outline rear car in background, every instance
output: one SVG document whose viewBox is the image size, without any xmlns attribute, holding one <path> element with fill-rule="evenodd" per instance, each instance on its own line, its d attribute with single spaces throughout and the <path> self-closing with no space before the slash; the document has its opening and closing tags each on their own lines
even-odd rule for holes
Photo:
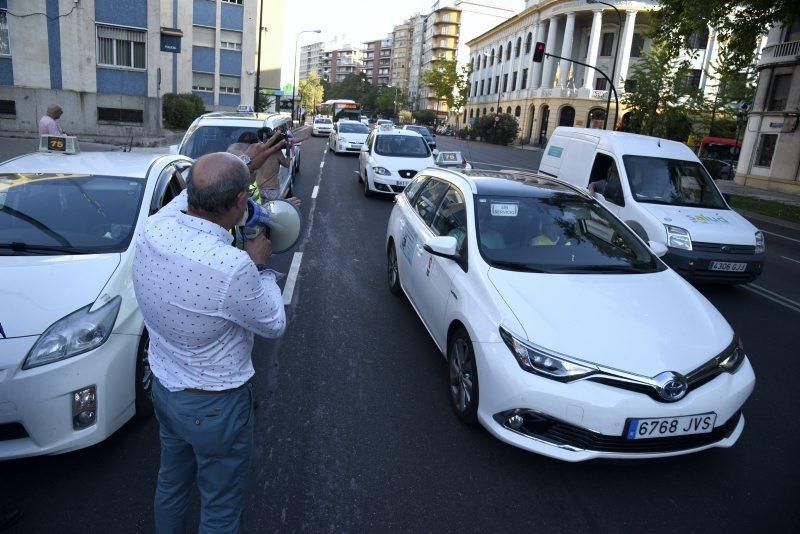
<svg viewBox="0 0 800 534">
<path fill-rule="evenodd" d="M 428 144 L 431 150 L 436 149 L 437 146 L 436 141 L 436 137 L 427 127 L 418 125 L 406 125 L 402 128 L 409 130 L 414 131 L 422 135 L 425 140 Z"/>
<path fill-rule="evenodd" d="M 184 156 L 137 153 L 103 152 L 73 154 L 41 153 L 22 156 L 0 164 L 0 390 L 0 460 L 73 451 L 103 441 L 135 415 L 148 416 L 153 411 L 150 395 L 152 377 L 148 363 L 148 336 L 131 284 L 134 238 L 147 219 L 183 190 L 192 160 Z"/>
<path fill-rule="evenodd" d="M 333 126 L 333 120 L 327 117 L 316 117 L 312 124 L 312 136 L 326 136 L 330 134 L 332 130 Z"/>
</svg>

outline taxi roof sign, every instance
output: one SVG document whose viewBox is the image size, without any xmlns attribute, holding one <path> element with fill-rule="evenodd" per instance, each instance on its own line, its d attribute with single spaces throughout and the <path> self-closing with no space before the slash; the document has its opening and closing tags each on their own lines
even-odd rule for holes
<svg viewBox="0 0 800 534">
<path fill-rule="evenodd" d="M 253 113 L 254 111 L 253 107 L 250 105 L 239 105 L 236 111 L 240 113 Z"/>
<path fill-rule="evenodd" d="M 435 162 L 438 165 L 464 165 L 464 159 L 460 151 L 440 151 L 436 157 Z"/>
<path fill-rule="evenodd" d="M 68 136 L 64 135 L 60 136 L 52 135 L 40 135 L 39 152 L 51 152 L 69 154 L 76 154 L 80 152 L 80 150 L 76 136 Z"/>
<path fill-rule="evenodd" d="M 391 131 L 394 129 L 394 125 L 391 123 L 385 123 L 380 125 L 380 130 L 383 131 Z"/>
</svg>

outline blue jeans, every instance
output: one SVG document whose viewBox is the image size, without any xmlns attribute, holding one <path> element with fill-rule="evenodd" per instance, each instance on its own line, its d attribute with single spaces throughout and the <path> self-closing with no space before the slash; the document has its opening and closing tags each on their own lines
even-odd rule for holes
<svg viewBox="0 0 800 534">
<path fill-rule="evenodd" d="M 155 499 L 155 529 L 157 533 L 182 533 L 185 529 L 185 515 L 196 477 L 198 482 L 201 502 L 200 533 L 238 533 L 248 470 L 253 443 L 253 412 L 252 383 L 230 393 L 212 395 L 185 391 L 169 392 L 156 378 L 153 382 L 153 402 L 160 429 L 161 457 Z"/>
</svg>

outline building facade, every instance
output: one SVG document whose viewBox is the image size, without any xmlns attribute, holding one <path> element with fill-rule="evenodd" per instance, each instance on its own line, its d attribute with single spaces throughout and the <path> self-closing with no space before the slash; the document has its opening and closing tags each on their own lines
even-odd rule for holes
<svg viewBox="0 0 800 534">
<path fill-rule="evenodd" d="M 770 29 L 757 67 L 759 71 L 758 84 L 752 108 L 749 112 L 735 178 L 736 183 L 762 188 L 778 190 L 800 194 L 800 19 L 789 25 L 777 25 Z"/>
<path fill-rule="evenodd" d="M 201 97 L 209 109 L 229 109 L 241 104 L 253 104 L 256 32 L 243 30 L 255 27 L 256 3 L 244 0 L 127 0 L 123 2 L 103 0 L 0 0 L 0 130 L 36 133 L 38 121 L 50 103 L 58 103 L 65 110 L 60 122 L 70 134 L 112 137 L 161 135 L 161 98 L 164 94 L 193 92 Z M 31 36 L 37 36 L 37 46 L 31 46 Z"/>
<path fill-rule="evenodd" d="M 325 55 L 325 43 L 321 41 L 313 43 L 301 47 L 298 63 L 298 81 L 306 80 L 311 72 L 315 72 L 321 80 L 324 74 L 323 62 Z"/>
<path fill-rule="evenodd" d="M 519 120 L 521 140 L 535 144 L 544 144 L 557 126 L 602 127 L 609 89 L 606 79 L 593 68 L 584 67 L 566 60 L 546 58 L 540 63 L 532 62 L 533 48 L 536 42 L 546 43 L 546 51 L 565 58 L 573 58 L 598 69 L 617 82 L 615 86 L 620 97 L 624 91 L 626 78 L 643 53 L 650 49 L 650 41 L 644 37 L 649 29 L 651 12 L 658 7 L 654 0 L 634 0 L 619 3 L 620 16 L 609 6 L 564 0 L 527 0 L 525 10 L 469 42 L 472 71 L 468 106 L 460 120 L 468 124 L 479 116 L 497 112 L 513 114 Z M 691 82 L 708 92 L 716 89 L 706 82 L 714 71 L 714 61 L 717 49 L 713 32 L 692 37 Z M 613 126 L 619 119 L 614 113 L 614 102 L 612 97 L 608 122 Z M 625 110 L 620 107 L 620 119 Z"/>
<path fill-rule="evenodd" d="M 335 49 L 325 51 L 322 60 L 322 78 L 326 80 L 331 84 L 341 82 L 347 75 L 361 73 L 363 68 L 363 52 L 362 48 L 351 45 L 342 45 Z"/>
<path fill-rule="evenodd" d="M 364 43 L 363 64 L 363 71 L 369 82 L 376 86 L 385 86 L 390 84 L 392 78 L 391 71 L 392 54 L 393 44 L 392 36 L 391 34 L 384 39 L 366 42 Z"/>
<path fill-rule="evenodd" d="M 390 68 L 390 80 L 389 85 L 399 88 L 402 94 L 407 94 L 409 81 L 409 75 L 411 54 L 413 39 L 413 27 L 412 18 L 398 25 L 393 28 L 392 37 L 392 44 Z"/>
</svg>

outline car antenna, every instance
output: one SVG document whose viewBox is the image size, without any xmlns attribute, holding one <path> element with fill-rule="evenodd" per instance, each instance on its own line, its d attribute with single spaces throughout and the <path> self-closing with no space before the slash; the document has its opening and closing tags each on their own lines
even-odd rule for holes
<svg viewBox="0 0 800 534">
<path fill-rule="evenodd" d="M 658 138 L 657 141 L 658 147 L 661 148 L 660 138 Z"/>
</svg>

